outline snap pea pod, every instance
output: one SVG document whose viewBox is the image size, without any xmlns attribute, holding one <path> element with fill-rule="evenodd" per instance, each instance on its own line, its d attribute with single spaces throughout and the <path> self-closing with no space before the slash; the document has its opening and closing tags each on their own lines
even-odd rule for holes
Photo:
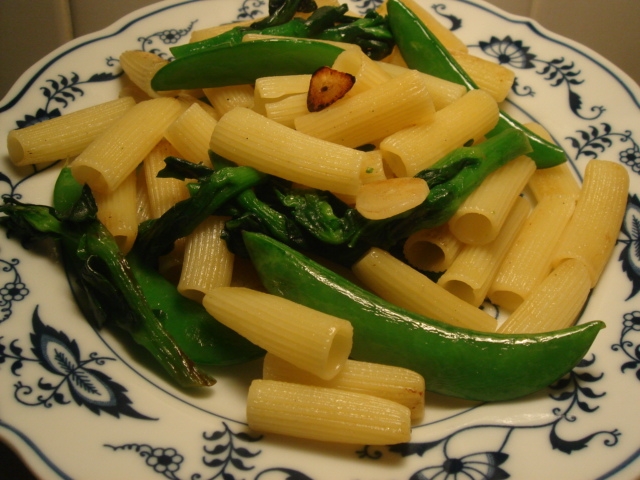
<svg viewBox="0 0 640 480">
<path fill-rule="evenodd" d="M 475 83 L 432 32 L 424 24 L 415 13 L 399 0 L 388 0 L 387 7 L 389 25 L 399 49 L 409 67 L 465 86 L 469 90 L 479 88 Z M 486 136 L 492 136 L 508 128 L 518 128 L 526 133 L 533 149 L 530 155 L 539 168 L 547 168 L 566 162 L 566 155 L 562 148 L 544 139 L 528 129 L 505 112 L 501 110 L 498 125 Z"/>
<path fill-rule="evenodd" d="M 571 370 L 586 354 L 600 329 L 606 325 L 600 321 L 594 321 L 550 333 L 513 335 L 484 333 L 455 327 L 406 311 L 383 300 L 283 244 L 265 235 L 253 233 L 244 233 L 245 245 L 265 287 L 271 293 L 350 321 L 355 329 L 351 358 L 400 366 L 416 371 L 424 376 L 428 390 L 441 394 L 479 401 L 505 401 L 531 394 L 553 383 Z"/>
<path fill-rule="evenodd" d="M 343 50 L 336 46 L 325 43 L 295 38 L 272 38 L 264 40 L 248 42 L 201 51 L 178 58 L 161 68 L 154 76 L 151 82 L 152 87 L 155 91 L 217 87 L 242 84 L 253 84 L 257 78 L 278 75 L 310 74 L 322 66 L 332 65 L 336 58 Z"/>
<path fill-rule="evenodd" d="M 178 58 L 223 46 L 229 46 L 241 43 L 245 35 L 252 33 L 258 33 L 265 35 L 288 37 L 307 38 L 313 37 L 335 24 L 348 10 L 348 6 L 345 4 L 337 7 L 324 6 L 317 9 L 308 19 L 292 18 L 285 22 L 274 25 L 255 23 L 248 27 L 236 27 L 219 35 L 199 41 L 173 47 L 170 50 L 174 57 Z"/>
</svg>

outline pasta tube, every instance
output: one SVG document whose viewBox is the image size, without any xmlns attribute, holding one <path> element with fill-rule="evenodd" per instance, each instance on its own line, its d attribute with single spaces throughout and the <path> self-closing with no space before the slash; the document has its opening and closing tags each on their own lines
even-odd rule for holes
<svg viewBox="0 0 640 480">
<path fill-rule="evenodd" d="M 536 333 L 553 331 L 569 327 L 574 324 L 585 303 L 591 288 L 591 279 L 589 271 L 581 261 L 574 259 L 567 259 L 551 272 L 511 314 L 507 319 L 497 330 L 501 333 Z"/>
<path fill-rule="evenodd" d="M 17 130 L 10 131 L 7 138 L 7 146 L 9 155 L 13 163 L 18 166 L 43 163 L 72 158 L 78 155 L 94 140 L 108 128 L 127 111 L 135 105 L 133 97 L 123 97 L 114 100 L 73 112 Z"/>
<path fill-rule="evenodd" d="M 218 122 L 211 137 L 210 148 L 216 153 L 238 164 L 251 166 L 260 171 L 311 187 L 354 196 L 361 186 L 361 167 L 366 156 L 363 152 L 309 136 L 291 129 L 246 108 L 238 107 L 223 116 Z"/>
<path fill-rule="evenodd" d="M 499 111 L 497 102 L 488 93 L 481 90 L 472 90 L 444 108 L 436 112 L 433 121 L 424 124 L 406 128 L 388 136 L 379 144 L 384 158 L 396 176 L 412 176 L 431 165 L 451 151 L 464 145 L 471 140 L 478 141 L 498 123 Z"/>
<path fill-rule="evenodd" d="M 465 245 L 460 252 L 450 267 L 440 278 L 437 283 L 452 293 L 478 308 L 484 301 L 499 267 L 507 252 L 530 212 L 531 207 L 528 200 L 522 197 L 516 197 L 516 201 L 499 234 L 494 241 L 487 244 L 477 245 Z"/>
<path fill-rule="evenodd" d="M 434 272 L 443 272 L 449 267 L 462 247 L 462 243 L 450 231 L 447 223 L 437 227 L 420 230 L 408 237 L 403 246 L 403 253 L 408 263 L 419 270 Z"/>
<path fill-rule="evenodd" d="M 350 353 L 352 345 L 353 328 L 349 322 L 301 305 L 281 297 L 240 287 L 219 287 L 206 294 L 202 302 L 208 312 L 219 321 L 257 345 L 304 370 L 314 374 L 324 379 L 331 379 L 339 372 Z"/>
<path fill-rule="evenodd" d="M 412 419 L 417 420 L 423 417 L 425 402 L 425 382 L 423 377 L 416 372 L 404 368 L 362 361 L 348 360 L 340 373 L 330 380 L 323 380 L 300 369 L 268 352 L 264 357 L 263 368 L 263 379 L 333 388 L 371 395 L 376 397 L 388 399 L 406 406 L 410 409 Z"/>
<path fill-rule="evenodd" d="M 141 163 L 145 157 L 162 138 L 167 127 L 179 116 L 182 111 L 181 103 L 174 98 L 158 98 L 139 103 L 130 109 L 82 152 L 70 165 L 71 170 L 75 178 L 82 183 L 86 183 L 95 191 L 105 192 L 114 190 Z"/>
<path fill-rule="evenodd" d="M 497 324 L 496 319 L 444 289 L 424 275 L 397 259 L 387 252 L 377 248 L 372 248 L 357 262 L 352 266 L 352 270 L 359 280 L 379 296 L 392 303 L 415 313 L 460 327 L 483 331 L 495 331 Z"/>
<path fill-rule="evenodd" d="M 586 166 L 582 189 L 576 205 L 574 213 L 558 243 L 557 249 L 553 257 L 552 265 L 557 266 L 565 259 L 576 258 L 583 262 L 591 275 L 591 288 L 595 286 L 613 250 L 626 208 L 629 186 L 629 176 L 625 167 L 618 163 L 604 160 L 591 160 Z"/>
<path fill-rule="evenodd" d="M 295 121 L 295 127 L 299 131 L 318 138 L 349 147 L 357 147 L 383 138 L 401 129 L 418 124 L 429 123 L 434 117 L 435 108 L 420 74 L 415 71 L 408 70 L 406 74 L 399 76 L 357 95 L 342 99 L 324 110 L 298 117 Z"/>
<path fill-rule="evenodd" d="M 509 162 L 489 175 L 478 188 L 469 195 L 454 214 L 449 221 L 450 231 L 463 243 L 478 245 L 489 243 L 497 237 L 512 207 L 536 169 L 535 163 L 528 156 L 521 156 Z"/>
<path fill-rule="evenodd" d="M 411 425 L 409 408 L 396 402 L 364 394 L 330 388 L 297 384 L 270 380 L 254 380 L 250 386 L 247 401 L 247 422 L 250 428 L 259 432 L 274 433 L 315 440 L 352 444 L 385 445 L 410 441 Z"/>
</svg>

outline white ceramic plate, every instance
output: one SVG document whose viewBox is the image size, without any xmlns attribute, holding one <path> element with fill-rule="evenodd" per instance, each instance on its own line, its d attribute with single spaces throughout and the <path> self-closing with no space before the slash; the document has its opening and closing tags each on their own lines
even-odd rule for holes
<svg viewBox="0 0 640 480">
<path fill-rule="evenodd" d="M 347 447 L 256 435 L 244 425 L 244 396 L 251 378 L 259 375 L 260 363 L 215 371 L 219 384 L 206 392 L 188 393 L 175 389 L 130 345 L 106 332 L 94 332 L 79 314 L 57 259 L 35 252 L 29 253 L 3 236 L 0 248 L 0 436 L 15 447 L 28 464 L 41 478 L 232 479 L 442 479 L 637 478 L 640 473 L 640 252 L 638 248 L 640 214 L 639 89 L 626 75 L 590 50 L 548 32 L 529 20 L 508 15 L 480 1 L 444 0 L 437 5 L 424 4 L 463 39 L 475 55 L 510 64 L 518 79 L 505 107 L 515 116 L 542 122 L 565 149 L 578 176 L 595 156 L 625 163 L 632 180 L 627 214 L 614 254 L 582 317 L 608 322 L 583 363 L 555 387 L 515 402 L 482 405 L 429 395 L 424 423 L 414 428 L 411 444 L 393 448 Z M 25 73 L 0 105 L 0 135 L 28 122 L 78 109 L 115 97 L 119 88 L 117 56 L 126 49 L 144 49 L 168 56 L 170 45 L 187 40 L 190 30 L 267 13 L 264 0 L 165 1 L 131 14 L 109 28 L 61 47 Z M 0 192 L 31 203 L 49 203 L 55 170 L 14 169 L 1 147 Z M 372 7 L 375 2 L 363 0 L 350 4 L 353 12 Z"/>
</svg>

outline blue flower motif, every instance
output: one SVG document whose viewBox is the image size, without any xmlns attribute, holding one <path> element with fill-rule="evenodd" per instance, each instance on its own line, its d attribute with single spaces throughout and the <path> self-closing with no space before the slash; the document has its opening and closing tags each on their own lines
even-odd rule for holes
<svg viewBox="0 0 640 480">
<path fill-rule="evenodd" d="M 458 458 L 447 457 L 441 465 L 428 467 L 412 475 L 411 480 L 444 480 L 451 479 L 453 480 L 463 478 L 471 480 L 501 480 L 511 477 L 508 473 L 498 466 L 508 460 L 508 455 L 501 452 L 481 452 L 468 455 Z"/>
<path fill-rule="evenodd" d="M 623 151 L 619 153 L 619 158 L 622 163 L 632 167 L 633 171 L 637 172 L 640 171 L 640 149 L 637 145 Z"/>
<path fill-rule="evenodd" d="M 182 455 L 178 454 L 174 448 L 154 448 L 150 453 L 146 460 L 147 465 L 151 466 L 155 471 L 171 478 L 173 477 L 173 473 L 179 470 L 180 466 L 184 459 Z"/>
<path fill-rule="evenodd" d="M 20 301 L 24 299 L 29 293 L 29 291 L 24 283 L 20 282 L 8 282 L 4 287 L 0 288 L 0 305 Z"/>
<path fill-rule="evenodd" d="M 623 325 L 627 331 L 629 330 L 640 331 L 640 311 L 635 311 L 628 313 L 624 314 L 623 319 Z"/>
<path fill-rule="evenodd" d="M 497 59 L 500 64 L 508 65 L 515 68 L 524 69 L 534 68 L 532 61 L 536 55 L 529 53 L 530 47 L 524 46 L 522 41 L 518 40 L 513 40 L 509 35 L 502 39 L 492 36 L 489 42 L 480 41 L 479 45 L 483 52 L 488 55 Z"/>
<path fill-rule="evenodd" d="M 159 33 L 159 38 L 166 44 L 174 44 L 178 42 L 183 35 L 176 29 L 170 29 Z"/>
</svg>

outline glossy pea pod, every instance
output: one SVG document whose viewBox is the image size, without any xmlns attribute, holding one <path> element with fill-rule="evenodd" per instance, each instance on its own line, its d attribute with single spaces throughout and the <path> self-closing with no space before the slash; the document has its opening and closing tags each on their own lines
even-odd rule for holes
<svg viewBox="0 0 640 480">
<path fill-rule="evenodd" d="M 195 364 L 221 366 L 243 363 L 263 355 L 264 351 L 213 318 L 202 305 L 181 295 L 172 283 L 143 261 L 136 251 L 132 251 L 125 257 L 126 261 L 127 273 L 133 276 L 129 290 L 132 294 L 139 289 L 144 299 L 138 302 L 133 298 L 132 305 L 140 304 L 142 308 L 150 308 L 158 319 L 162 327 L 187 357 Z M 78 200 L 82 194 L 83 186 L 76 181 L 69 168 L 65 167 L 61 171 L 56 181 L 53 202 L 55 210 L 67 218 L 82 216 L 84 212 L 73 210 L 82 205 Z M 82 285 L 73 279 L 76 244 L 67 244 L 63 250 L 66 267 L 72 287 L 82 311 L 97 326 L 101 326 L 106 320 L 104 310 L 100 306 L 90 302 L 81 290 Z M 111 256 L 110 252 L 105 252 L 104 258 Z"/>
<path fill-rule="evenodd" d="M 401 54 L 410 68 L 465 86 L 469 90 L 479 88 L 432 32 L 424 24 L 415 13 L 399 0 L 388 0 L 387 7 L 389 25 Z M 528 137 L 533 150 L 529 155 L 535 161 L 538 168 L 547 168 L 566 162 L 566 154 L 560 147 L 544 139 L 528 129 L 505 112 L 501 111 L 497 126 L 486 137 L 493 136 L 508 128 L 516 128 L 525 132 Z"/>
<path fill-rule="evenodd" d="M 332 65 L 343 49 L 326 43 L 294 38 L 271 38 L 264 40 L 247 42 L 200 51 L 178 58 L 161 68 L 154 76 L 151 83 L 152 88 L 157 91 L 217 87 L 254 83 L 257 78 L 278 75 L 310 74 L 322 66 Z"/>
<path fill-rule="evenodd" d="M 531 394 L 555 382 L 577 365 L 589 349 L 599 330 L 606 325 L 600 321 L 594 321 L 550 333 L 512 335 L 484 333 L 456 327 L 406 311 L 383 300 L 272 238 L 261 234 L 244 233 L 245 245 L 266 289 L 270 292 L 315 309 L 350 321 L 354 328 L 354 341 L 351 356 L 355 359 L 399 366 L 411 369 L 423 375 L 428 390 L 441 394 L 478 401 L 505 401 Z"/>
</svg>

